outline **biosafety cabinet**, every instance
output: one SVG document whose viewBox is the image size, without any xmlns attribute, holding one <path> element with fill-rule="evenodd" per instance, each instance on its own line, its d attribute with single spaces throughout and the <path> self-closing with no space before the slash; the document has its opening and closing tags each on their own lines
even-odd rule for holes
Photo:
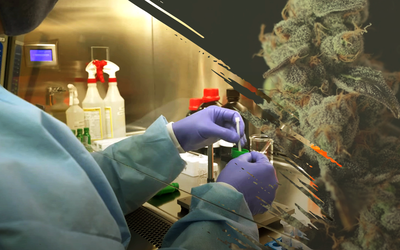
<svg viewBox="0 0 400 250">
<path fill-rule="evenodd" d="M 9 38 L 5 36 L 1 38 L 2 54 L 9 54 L 7 63 L 2 55 L 2 84 L 8 89 L 27 101 L 41 107 L 48 113 L 54 113 L 54 105 L 59 105 L 61 109 L 67 107 L 68 93 L 67 84 L 72 83 L 78 87 L 80 104 L 85 96 L 87 75 L 85 67 L 92 59 L 109 60 L 120 66 L 120 71 L 117 72 L 118 86 L 122 96 L 126 102 L 126 123 L 128 132 L 142 130 L 150 125 L 161 113 L 170 121 L 177 121 L 187 114 L 190 98 L 201 97 L 203 88 L 214 87 L 219 89 L 222 101 L 225 97 L 225 90 L 232 87 L 211 70 L 224 73 L 225 68 L 219 65 L 221 59 L 215 57 L 129 1 L 123 0 L 112 1 L 102 0 L 93 2 L 72 0 L 72 1 L 61 0 L 40 26 L 30 33 L 23 36 Z M 108 86 L 107 79 L 105 83 L 98 86 L 100 94 L 104 98 Z M 243 84 L 243 80 L 228 71 L 225 74 Z M 254 105 L 249 100 L 249 107 Z"/>
<path fill-rule="evenodd" d="M 204 88 L 218 88 L 222 102 L 226 102 L 226 89 L 234 87 L 248 87 L 250 81 L 255 87 L 262 85 L 262 78 L 258 78 L 267 69 L 264 62 L 260 59 L 263 66 L 249 65 L 247 72 L 237 68 L 238 73 L 225 64 L 224 59 L 198 45 L 204 38 L 201 29 L 197 30 L 162 8 L 162 2 L 115 0 L 82 1 L 78 0 L 60 0 L 42 24 L 30 33 L 15 37 L 0 36 L 0 45 L 1 85 L 10 91 L 65 123 L 65 112 L 68 107 L 68 84 L 73 84 L 78 88 L 80 104 L 86 93 L 88 76 L 85 68 L 92 59 L 109 60 L 117 64 L 121 69 L 117 73 L 119 91 L 125 100 L 126 129 L 128 134 L 140 134 L 162 114 L 169 121 L 176 121 L 185 117 L 188 111 L 189 99 L 202 96 Z M 173 223 L 184 216 L 184 204 L 190 204 L 190 195 L 182 192 L 177 196 L 171 196 L 165 200 L 153 200 L 126 217 L 132 232 L 132 243 L 129 249 L 150 249 L 159 248 L 164 235 Z M 295 212 L 294 201 L 307 207 L 307 199 L 294 187 L 282 180 L 277 199 L 291 213 Z M 261 116 L 261 110 L 252 100 L 242 96 L 241 101 L 254 115 Z M 277 159 L 274 164 L 292 178 L 302 178 L 291 171 L 291 166 Z M 249 59 L 260 48 L 255 35 L 255 44 L 242 47 Z M 209 18 L 219 14 L 215 13 L 203 18 L 200 27 L 214 27 Z M 108 87 L 106 74 L 105 84 L 98 84 L 100 95 L 104 98 Z M 239 56 L 241 49 L 237 48 L 230 53 L 231 57 Z M 262 241 L 271 241 L 267 236 L 269 232 L 264 231 Z M 254 126 L 250 125 L 250 134 L 259 132 Z M 233 44 L 235 39 L 234 35 L 226 41 Z M 181 198 L 181 205 L 176 201 Z M 258 77 L 252 79 L 253 74 Z"/>
</svg>

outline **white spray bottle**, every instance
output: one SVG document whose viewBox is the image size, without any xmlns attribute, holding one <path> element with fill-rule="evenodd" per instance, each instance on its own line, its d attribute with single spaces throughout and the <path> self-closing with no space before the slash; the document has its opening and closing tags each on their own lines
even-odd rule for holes
<svg viewBox="0 0 400 250">
<path fill-rule="evenodd" d="M 68 84 L 67 86 L 69 90 L 69 103 L 70 107 L 66 110 L 66 120 L 68 127 L 72 130 L 76 130 L 80 128 L 83 129 L 85 125 L 84 122 L 84 111 L 79 105 L 78 92 L 76 87 L 72 84 Z"/>
<path fill-rule="evenodd" d="M 107 134 L 106 132 L 107 138 L 111 138 L 126 137 L 125 111 L 125 104 L 124 100 L 120 94 L 117 85 L 116 72 L 119 71 L 119 67 L 114 63 L 110 61 L 105 61 L 108 63 L 104 66 L 103 71 L 109 75 L 108 91 L 104 100 L 106 120 Z"/>
<path fill-rule="evenodd" d="M 85 98 L 82 103 L 83 108 L 85 116 L 85 127 L 88 127 L 90 132 L 92 141 L 99 140 L 103 140 L 104 136 L 105 129 L 104 128 L 105 119 L 104 110 L 104 102 L 99 93 L 97 86 L 97 81 L 96 76 L 97 70 L 99 66 L 97 60 L 93 60 L 87 65 L 86 70 L 89 76 L 87 81 L 88 87 Z"/>
</svg>

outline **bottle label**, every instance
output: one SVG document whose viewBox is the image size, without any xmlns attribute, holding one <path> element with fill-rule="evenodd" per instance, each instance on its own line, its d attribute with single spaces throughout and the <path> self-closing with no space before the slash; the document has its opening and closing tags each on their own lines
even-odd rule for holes
<svg viewBox="0 0 400 250">
<path fill-rule="evenodd" d="M 109 138 L 113 138 L 113 131 L 112 116 L 111 107 L 105 107 L 105 112 L 106 126 L 106 137 Z"/>
<path fill-rule="evenodd" d="M 83 140 L 82 141 L 85 146 L 89 145 L 88 135 L 87 137 L 87 135 L 83 135 Z"/>
<path fill-rule="evenodd" d="M 89 131 L 91 131 L 91 139 L 94 140 L 99 140 L 103 139 L 103 130 L 101 113 L 101 109 L 100 107 L 96 107 L 94 108 L 84 108 L 85 126 L 85 127 L 89 127 Z"/>
<path fill-rule="evenodd" d="M 76 121 L 74 124 L 74 129 L 83 128 L 84 128 L 85 124 L 85 120 L 80 120 L 82 121 Z"/>
</svg>

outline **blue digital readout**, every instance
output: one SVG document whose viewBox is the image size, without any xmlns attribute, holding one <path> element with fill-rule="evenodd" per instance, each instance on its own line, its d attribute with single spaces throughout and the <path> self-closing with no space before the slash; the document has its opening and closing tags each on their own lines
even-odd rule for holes
<svg viewBox="0 0 400 250">
<path fill-rule="evenodd" d="M 35 62 L 49 62 L 53 61 L 52 50 L 50 49 L 40 49 L 36 50 L 30 50 L 30 61 Z"/>
</svg>

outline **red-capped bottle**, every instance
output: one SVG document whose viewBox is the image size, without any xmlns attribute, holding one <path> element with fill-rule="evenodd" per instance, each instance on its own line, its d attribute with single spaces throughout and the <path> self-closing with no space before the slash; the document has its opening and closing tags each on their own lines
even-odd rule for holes
<svg viewBox="0 0 400 250">
<path fill-rule="evenodd" d="M 186 117 L 191 115 L 197 112 L 200 106 L 203 102 L 202 98 L 191 98 L 189 102 L 189 111 L 186 116 Z"/>
<path fill-rule="evenodd" d="M 198 110 L 201 110 L 210 106 L 215 106 L 222 107 L 222 105 L 219 101 L 220 99 L 219 92 L 218 88 L 205 88 L 203 91 L 203 99 L 202 97 L 203 102 L 200 106 Z"/>
</svg>

